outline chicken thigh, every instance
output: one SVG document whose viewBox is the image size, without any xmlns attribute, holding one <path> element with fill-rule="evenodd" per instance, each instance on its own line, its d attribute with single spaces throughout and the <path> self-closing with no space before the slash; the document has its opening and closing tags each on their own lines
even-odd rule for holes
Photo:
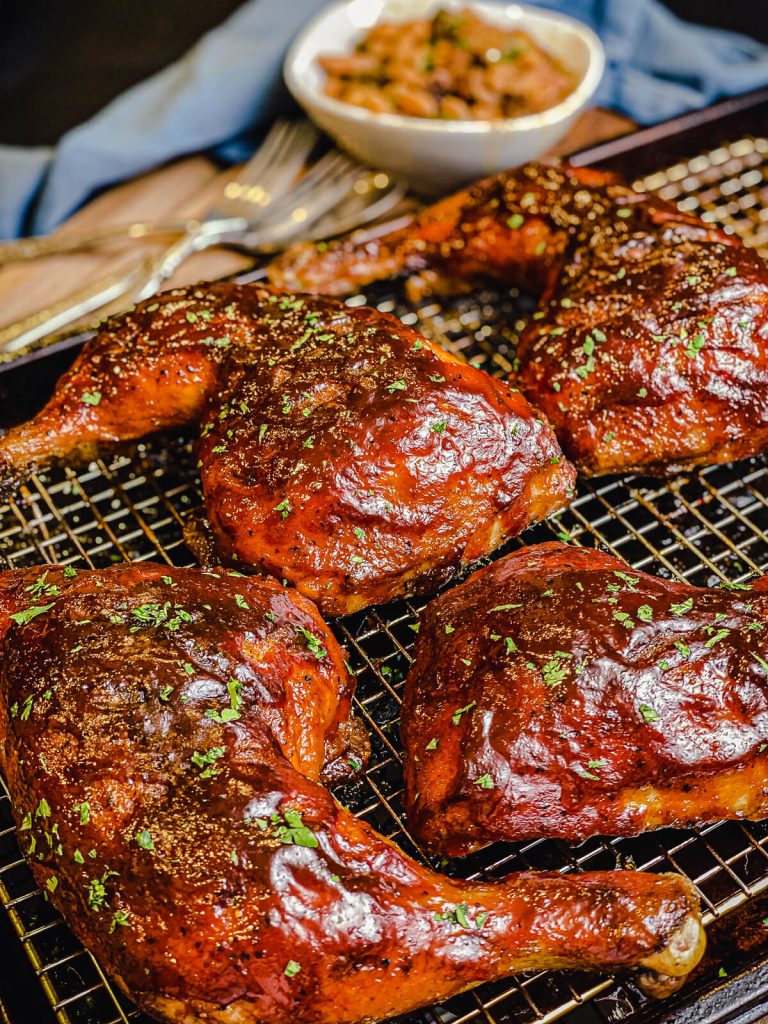
<svg viewBox="0 0 768 1024">
<path fill-rule="evenodd" d="M 604 553 L 552 542 L 520 550 L 480 570 L 427 607 L 419 633 L 416 659 L 407 681 L 402 717 L 406 767 L 405 802 L 412 830 L 432 851 L 461 855 L 494 841 L 557 837 L 577 843 L 597 833 L 625 836 L 664 826 L 682 827 L 731 818 L 764 819 L 768 814 L 768 583 L 762 578 L 749 590 L 702 589 L 649 576 Z"/>
<path fill-rule="evenodd" d="M 350 309 L 335 300 L 275 293 L 267 288 L 226 283 L 168 292 L 107 323 L 85 348 L 38 417 L 0 437 L 0 477 L 8 488 L 53 459 L 89 458 L 104 444 L 141 437 L 156 429 L 202 423 L 197 449 L 204 501 L 217 556 L 263 570 L 290 582 L 331 615 L 342 615 L 402 594 L 435 590 L 462 564 L 476 560 L 528 526 L 567 504 L 575 478 L 548 424 L 515 389 L 456 359 L 393 317 L 367 308 Z M 189 530 L 191 545 L 207 561 L 209 546 L 198 530 Z"/>
<path fill-rule="evenodd" d="M 480 182 L 424 211 L 405 227 L 372 240 L 352 237 L 322 247 L 304 244 L 292 248 L 271 266 L 270 278 L 276 285 L 341 295 L 375 280 L 406 274 L 412 295 L 451 293 L 485 279 L 542 293 L 540 305 L 522 336 L 518 352 L 521 388 L 528 399 L 547 414 L 567 455 L 584 475 L 634 471 L 658 474 L 745 457 L 768 448 L 768 270 L 764 262 L 737 239 L 649 194 L 636 192 L 593 170 L 532 164 Z"/>
</svg>

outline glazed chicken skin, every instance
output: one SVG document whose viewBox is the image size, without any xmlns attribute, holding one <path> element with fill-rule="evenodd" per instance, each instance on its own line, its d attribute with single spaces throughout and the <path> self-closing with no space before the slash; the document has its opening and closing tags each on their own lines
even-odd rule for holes
<svg viewBox="0 0 768 1024">
<path fill-rule="evenodd" d="M 297 586 L 329 615 L 342 615 L 401 594 L 436 590 L 460 564 L 474 561 L 526 527 L 564 506 L 572 493 L 574 470 L 564 459 L 550 427 L 515 389 L 461 362 L 391 316 L 364 308 L 349 309 L 335 300 L 277 294 L 265 287 L 226 284 L 168 292 L 107 323 L 61 380 L 49 404 L 35 419 L 0 438 L 0 477 L 13 484 L 50 459 L 91 457 L 104 444 L 141 437 L 157 429 L 202 422 L 197 451 L 205 505 L 217 557 L 266 571 Z M 202 561 L 210 562 L 210 543 L 191 528 L 188 539 Z"/>
<path fill-rule="evenodd" d="M 768 270 L 760 258 L 736 239 L 648 194 L 641 194 L 596 171 L 534 164 L 487 179 L 433 206 L 393 234 L 358 242 L 355 235 L 319 250 L 312 245 L 296 245 L 273 264 L 269 278 L 277 285 L 340 295 L 378 279 L 407 274 L 411 294 L 448 293 L 488 280 L 541 293 L 541 305 L 521 337 L 518 353 L 520 386 L 528 399 L 548 416 L 566 453 L 585 476 L 634 471 L 661 474 L 752 455 L 768 448 Z"/>
<path fill-rule="evenodd" d="M 460 856 L 494 841 L 556 837 L 578 843 L 597 833 L 624 836 L 659 827 L 685 827 L 729 818 L 760 819 L 768 816 L 768 583 L 761 578 L 749 592 L 698 588 L 649 576 L 604 553 L 548 542 L 518 551 L 480 570 L 427 607 L 420 629 L 415 662 L 407 681 L 402 716 L 406 769 L 405 802 L 411 830 L 434 852 Z"/>
<path fill-rule="evenodd" d="M 36 879 L 68 923 L 143 1010 L 166 1022 L 234 1024 L 349 1024 L 376 1021 L 516 971 L 548 967 L 639 968 L 652 991 L 673 988 L 699 959 L 704 944 L 697 904 L 689 883 L 678 875 L 612 871 L 570 876 L 524 873 L 493 883 L 451 881 L 414 862 L 335 802 L 322 784 L 357 772 L 366 756 L 365 739 L 349 713 L 351 686 L 341 651 L 311 603 L 274 581 L 139 563 L 95 572 L 47 567 L 0 575 L 0 766 L 8 782 L 22 841 Z"/>
</svg>

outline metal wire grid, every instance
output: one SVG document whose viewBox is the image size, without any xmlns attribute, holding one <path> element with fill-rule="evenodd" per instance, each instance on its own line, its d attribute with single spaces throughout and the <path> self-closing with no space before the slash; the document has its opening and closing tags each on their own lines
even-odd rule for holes
<svg viewBox="0 0 768 1024">
<path fill-rule="evenodd" d="M 529 543 L 560 536 L 581 544 L 602 546 L 639 568 L 702 585 L 741 580 L 768 567 L 768 459 L 760 457 L 735 466 L 717 466 L 661 484 L 628 477 L 581 484 L 576 501 L 556 519 L 525 534 Z M 102 567 L 115 561 L 151 559 L 178 565 L 192 564 L 182 538 L 182 519 L 201 502 L 187 438 L 166 438 L 139 445 L 132 454 L 94 462 L 83 472 L 62 469 L 32 479 L 17 500 L 0 509 L 0 558 L 13 567 L 52 562 Z M 768 823 L 728 822 L 697 829 L 656 832 L 632 839 L 594 839 L 575 847 L 551 840 L 517 844 L 498 844 L 461 861 L 439 863 L 441 869 L 468 877 L 502 875 L 515 869 L 590 870 L 623 866 L 684 872 L 698 886 L 708 922 L 721 918 L 768 889 Z M 426 600 L 401 601 L 341 621 L 336 628 L 359 678 L 357 704 L 372 736 L 373 756 L 365 778 L 339 795 L 357 813 L 412 854 L 423 858 L 407 829 L 401 804 L 402 776 L 397 734 L 402 685 L 410 660 L 416 622 Z M 114 987 L 39 892 L 16 844 L 7 792 L 0 790 L 0 896 L 60 1024 L 143 1024 L 146 1019 Z M 488 985 L 408 1018 L 409 1024 L 541 1024 L 564 1019 L 609 1024 L 636 1019 L 648 1003 L 632 982 L 585 975 L 542 972 Z M 768 139 L 745 138 L 697 156 L 638 182 L 742 236 L 768 254 Z M 523 306 L 515 292 L 501 296 L 489 293 L 412 311 L 393 295 L 367 295 L 380 309 L 391 309 L 494 374 L 510 373 Z"/>
</svg>

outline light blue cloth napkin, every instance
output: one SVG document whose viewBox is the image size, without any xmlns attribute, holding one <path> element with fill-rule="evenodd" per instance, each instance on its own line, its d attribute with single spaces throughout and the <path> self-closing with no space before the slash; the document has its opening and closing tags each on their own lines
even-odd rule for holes
<svg viewBox="0 0 768 1024">
<path fill-rule="evenodd" d="M 183 154 L 214 149 L 228 159 L 242 159 L 252 151 L 258 126 L 273 115 L 282 90 L 280 67 L 289 41 L 326 0 L 251 0 L 202 39 L 181 60 L 120 96 L 92 119 L 67 133 L 55 149 L 0 146 L 0 238 L 50 231 L 95 192 Z M 607 69 L 595 102 L 620 110 L 641 123 L 652 123 L 707 104 L 722 95 L 733 95 L 768 84 L 768 48 L 743 36 L 681 22 L 655 0 L 537 0 L 539 6 L 564 12 L 589 24 L 601 37 L 607 52 Z"/>
</svg>

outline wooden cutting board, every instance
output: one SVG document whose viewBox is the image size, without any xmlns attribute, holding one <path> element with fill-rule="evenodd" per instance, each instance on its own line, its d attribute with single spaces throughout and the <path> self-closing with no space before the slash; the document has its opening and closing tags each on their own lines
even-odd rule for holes
<svg viewBox="0 0 768 1024">
<path fill-rule="evenodd" d="M 235 169 L 220 170 L 206 157 L 190 157 L 153 171 L 109 189 L 83 207 L 57 229 L 56 234 L 64 235 L 142 220 L 172 221 L 200 216 L 215 203 Z M 66 298 L 95 281 L 130 265 L 142 256 L 162 249 L 164 244 L 132 240 L 101 247 L 91 252 L 47 257 L 0 268 L 0 325 L 8 324 Z M 234 274 L 252 265 L 253 259 L 230 250 L 213 248 L 190 257 L 169 280 L 167 287 Z M 585 112 L 557 148 L 559 153 L 567 153 L 627 132 L 635 126 L 631 121 L 613 112 L 597 109 Z M 89 323 L 127 304 L 126 298 L 85 319 Z"/>
</svg>

